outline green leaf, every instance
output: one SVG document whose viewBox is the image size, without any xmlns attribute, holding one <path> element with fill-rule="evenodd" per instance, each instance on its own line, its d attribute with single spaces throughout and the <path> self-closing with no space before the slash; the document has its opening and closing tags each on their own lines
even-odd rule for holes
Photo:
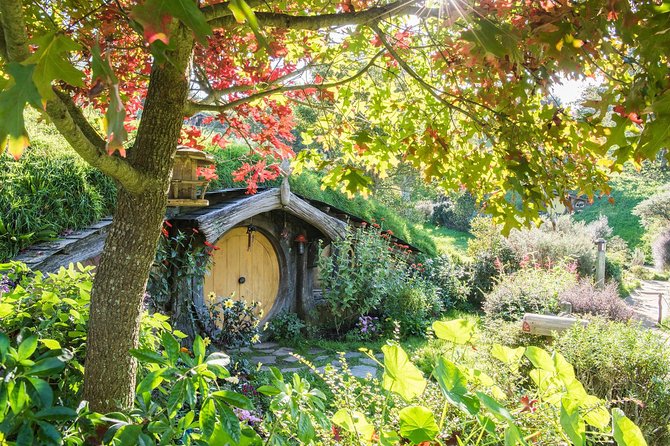
<svg viewBox="0 0 670 446">
<path fill-rule="evenodd" d="M 578 403 L 564 396 L 561 401 L 560 414 L 560 423 L 564 432 L 568 435 L 574 446 L 584 446 L 586 443 L 586 436 L 584 423 L 580 416 Z"/>
<path fill-rule="evenodd" d="M 472 321 L 464 319 L 454 319 L 456 320 L 444 321 L 435 321 L 432 326 L 436 336 L 440 339 L 446 340 L 458 344 L 465 344 L 471 340 L 475 333 L 475 323 Z"/>
<path fill-rule="evenodd" d="M 147 350 L 131 349 L 130 354 L 141 362 L 144 363 L 150 364 L 152 363 L 164 365 L 166 364 L 166 358 L 158 353 L 151 351 Z"/>
<path fill-rule="evenodd" d="M 476 415 L 479 411 L 479 401 L 471 395 L 468 394 L 466 377 L 458 367 L 443 357 L 439 357 L 437 364 L 433 371 L 433 375 L 437 381 L 446 399 L 452 404 L 458 407 L 463 411 L 471 415 Z"/>
<path fill-rule="evenodd" d="M 382 380 L 384 389 L 390 391 L 395 392 L 408 402 L 423 393 L 427 383 L 420 370 L 415 367 L 410 361 L 404 350 L 399 345 L 386 345 L 381 348 L 384 354 L 384 372 Z"/>
<path fill-rule="evenodd" d="M 254 12 L 244 0 L 231 0 L 228 5 L 235 18 L 238 23 L 247 23 L 252 30 L 260 46 L 267 47 L 267 42 L 262 32 L 257 20 Z"/>
<path fill-rule="evenodd" d="M 506 422 L 513 423 L 514 420 L 510 412 L 503 406 L 499 404 L 496 400 L 489 396 L 481 392 L 475 392 L 480 401 L 498 420 Z"/>
<path fill-rule="evenodd" d="M 138 441 L 139 437 L 142 432 L 142 425 L 137 425 L 132 424 L 123 426 L 118 430 L 114 436 L 114 444 L 120 446 L 134 446 L 138 445 Z"/>
<path fill-rule="evenodd" d="M 504 438 L 505 446 L 513 446 L 522 445 L 524 446 L 528 443 L 525 441 L 521 432 L 517 426 L 513 424 L 509 424 L 505 430 Z"/>
<path fill-rule="evenodd" d="M 279 394 L 280 390 L 273 386 L 264 385 L 256 389 L 256 391 L 264 395 L 269 396 L 274 396 Z"/>
<path fill-rule="evenodd" d="M 614 430 L 614 438 L 618 446 L 647 446 L 647 443 L 641 431 L 638 426 L 625 416 L 624 412 L 618 408 L 614 408 L 612 411 Z"/>
<path fill-rule="evenodd" d="M 193 345 L 193 349 L 194 357 L 196 358 L 197 362 L 197 363 L 201 363 L 204 359 L 206 351 L 205 345 L 203 339 L 198 335 L 195 339 Z"/>
<path fill-rule="evenodd" d="M 524 347 L 520 347 L 513 349 L 509 347 L 498 344 L 494 344 L 491 349 L 491 355 L 505 364 L 513 371 L 517 371 L 519 367 L 520 361 L 523 356 L 525 349 Z"/>
<path fill-rule="evenodd" d="M 51 339 L 40 339 L 39 342 L 40 342 L 46 347 L 51 350 L 58 350 L 62 348 L 59 342 L 55 340 Z"/>
<path fill-rule="evenodd" d="M 253 404 L 249 398 L 239 393 L 231 391 L 225 390 L 221 390 L 212 393 L 211 396 L 218 399 L 222 400 L 231 405 L 238 408 L 250 410 L 253 409 Z"/>
<path fill-rule="evenodd" d="M 65 363 L 57 358 L 46 358 L 39 361 L 37 361 L 34 366 L 31 367 L 29 373 L 33 376 L 50 376 L 58 373 L 65 368 Z"/>
<path fill-rule="evenodd" d="M 553 359 L 554 365 L 557 375 L 566 386 L 570 385 L 576 379 L 574 369 L 572 365 L 565 359 L 563 355 L 558 352 L 554 352 Z"/>
<path fill-rule="evenodd" d="M 224 404 L 219 403 L 217 406 L 219 410 L 219 418 L 223 428 L 227 433 L 235 442 L 239 442 L 241 437 L 241 431 L 240 422 L 236 415 L 229 407 Z"/>
<path fill-rule="evenodd" d="M 107 144 L 107 149 L 111 154 L 114 150 L 123 149 L 123 144 L 127 137 L 127 133 L 125 127 L 125 122 L 126 112 L 120 96 L 118 80 L 115 75 L 108 59 L 101 57 L 100 49 L 97 45 L 92 48 L 92 67 L 93 79 L 99 79 L 105 83 L 109 90 L 109 104 L 104 118 L 104 122 Z"/>
<path fill-rule="evenodd" d="M 33 75 L 33 80 L 39 93 L 44 100 L 49 100 L 56 97 L 51 87 L 51 83 L 55 80 L 62 81 L 74 86 L 83 87 L 83 73 L 75 68 L 71 63 L 68 57 L 69 52 L 77 51 L 81 49 L 80 45 L 75 42 L 69 37 L 65 35 L 56 33 L 49 33 L 42 36 L 35 38 L 34 42 L 38 47 L 34 53 L 24 61 L 24 64 L 34 64 L 36 65 Z"/>
<path fill-rule="evenodd" d="M 404 408 L 399 412 L 400 428 L 400 432 L 401 436 L 408 439 L 414 444 L 432 441 L 440 431 L 432 412 L 428 409 L 422 406 L 410 406 Z"/>
<path fill-rule="evenodd" d="M 37 347 L 37 337 L 33 335 L 25 339 L 19 344 L 18 351 L 18 361 L 30 358 L 35 351 Z"/>
<path fill-rule="evenodd" d="M 215 352 L 210 354 L 205 361 L 208 365 L 219 366 L 225 368 L 230 364 L 230 357 L 222 352 Z"/>
<path fill-rule="evenodd" d="M 300 413 L 298 418 L 297 433 L 298 437 L 301 442 L 305 444 L 309 444 L 315 438 L 316 434 L 314 427 L 308 414 L 304 411 Z"/>
<path fill-rule="evenodd" d="M 41 379 L 34 377 L 27 377 L 28 380 L 39 396 L 41 403 L 43 407 L 50 407 L 53 403 L 53 391 L 49 383 Z"/>
<path fill-rule="evenodd" d="M 16 441 L 16 446 L 34 446 L 34 433 L 30 421 L 24 421 L 18 433 Z"/>
<path fill-rule="evenodd" d="M 216 423 L 216 410 L 215 405 L 213 400 L 207 399 L 205 403 L 202 405 L 199 417 L 199 423 L 202 434 L 205 440 L 209 439 L 212 435 L 214 431 Z"/>
<path fill-rule="evenodd" d="M 60 432 L 51 424 L 47 422 L 41 421 L 37 421 L 38 426 L 42 437 L 49 441 L 54 445 L 62 445 L 62 438 Z"/>
<path fill-rule="evenodd" d="M 336 425 L 342 428 L 349 433 L 355 434 L 360 438 L 367 441 L 371 441 L 375 432 L 374 426 L 368 422 L 364 414 L 357 411 L 352 411 L 345 409 L 339 409 L 333 416 L 331 421 Z"/>
<path fill-rule="evenodd" d="M 582 399 L 580 403 L 583 410 L 583 418 L 586 423 L 604 432 L 609 426 L 611 419 L 610 415 L 606 408 L 604 401 L 597 397 L 589 394 L 587 397 Z"/>
<path fill-rule="evenodd" d="M 525 355 L 531 362 L 536 368 L 550 372 L 556 372 L 555 368 L 554 363 L 550 354 L 545 350 L 541 348 L 532 346 L 526 348 Z"/>
<path fill-rule="evenodd" d="M 401 439 L 395 431 L 382 431 L 380 438 L 380 442 L 381 446 L 395 446 L 400 443 Z"/>
<path fill-rule="evenodd" d="M 60 421 L 69 420 L 75 418 L 77 415 L 76 411 L 67 407 L 58 406 L 54 407 L 50 407 L 43 409 L 38 412 L 34 414 L 35 418 L 45 420 L 56 420 Z"/>
<path fill-rule="evenodd" d="M 166 369 L 160 368 L 162 369 L 155 370 L 147 374 L 147 376 L 138 384 L 136 392 L 140 395 L 146 392 L 151 392 L 162 383 L 164 379 L 162 375 Z"/>
<path fill-rule="evenodd" d="M 0 358 L 4 356 L 7 352 L 9 348 L 10 344 L 10 341 L 7 335 L 3 333 L 0 333 Z"/>
<path fill-rule="evenodd" d="M 10 144 L 10 152 L 15 159 L 19 158 L 29 143 L 23 113 L 27 103 L 40 110 L 43 108 L 40 95 L 32 79 L 35 67 L 34 65 L 22 65 L 11 61 L 6 67 L 6 71 L 12 78 L 5 89 L 0 94 L 0 154 L 4 152 L 8 137 Z"/>
</svg>

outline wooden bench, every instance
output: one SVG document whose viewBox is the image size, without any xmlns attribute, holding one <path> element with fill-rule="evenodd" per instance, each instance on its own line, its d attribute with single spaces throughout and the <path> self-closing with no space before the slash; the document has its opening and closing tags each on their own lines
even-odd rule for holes
<svg viewBox="0 0 670 446">
<path fill-rule="evenodd" d="M 589 323 L 587 320 L 579 319 L 573 317 L 565 316 L 544 315 L 531 313 L 526 313 L 522 320 L 522 326 L 521 328 L 523 332 L 536 335 L 551 336 L 553 332 L 559 333 L 569 329 L 576 323 L 580 323 L 585 326 Z"/>
</svg>

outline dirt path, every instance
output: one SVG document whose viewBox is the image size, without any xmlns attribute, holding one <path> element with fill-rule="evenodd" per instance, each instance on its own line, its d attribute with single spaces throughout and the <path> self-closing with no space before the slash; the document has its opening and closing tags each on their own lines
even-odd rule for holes
<svg viewBox="0 0 670 446">
<path fill-rule="evenodd" d="M 635 312 L 635 318 L 639 320 L 645 326 L 658 332 L 666 341 L 670 342 L 670 332 L 663 330 L 658 327 L 659 308 L 659 295 L 662 295 L 661 303 L 662 311 L 662 318 L 666 320 L 670 320 L 670 282 L 655 280 L 646 280 L 642 282 L 641 287 L 632 292 L 630 296 L 626 299 L 627 303 L 632 306 Z"/>
</svg>

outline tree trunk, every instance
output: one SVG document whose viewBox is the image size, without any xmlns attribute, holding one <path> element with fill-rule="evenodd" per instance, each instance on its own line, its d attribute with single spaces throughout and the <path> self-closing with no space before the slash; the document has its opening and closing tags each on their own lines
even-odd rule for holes
<svg viewBox="0 0 670 446">
<path fill-rule="evenodd" d="M 183 122 L 183 112 L 188 90 L 186 71 L 193 45 L 192 34 L 181 27 L 172 34 L 177 48 L 168 55 L 169 62 L 153 65 L 149 87 L 135 143 L 128 156 L 134 167 L 154 178 L 152 186 L 140 195 L 134 195 L 122 189 L 119 190 L 114 220 L 97 270 L 92 292 L 84 383 L 84 396 L 93 411 L 105 412 L 128 409 L 132 406 L 135 394 L 137 363 L 129 354 L 129 349 L 137 348 L 143 298 L 150 269 L 154 258 L 164 216 L 176 147 Z"/>
</svg>

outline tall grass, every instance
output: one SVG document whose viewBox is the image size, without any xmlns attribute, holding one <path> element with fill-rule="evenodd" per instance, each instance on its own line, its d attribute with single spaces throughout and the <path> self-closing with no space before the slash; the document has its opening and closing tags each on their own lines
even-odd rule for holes
<svg viewBox="0 0 670 446">
<path fill-rule="evenodd" d="M 116 191 L 114 182 L 82 161 L 53 127 L 43 124 L 37 124 L 35 116 L 27 114 L 27 122 L 32 144 L 21 159 L 16 161 L 7 154 L 0 156 L 0 261 L 7 260 L 29 245 L 54 238 L 67 229 L 77 229 L 92 223 L 106 215 L 110 214 L 114 206 Z"/>
</svg>

